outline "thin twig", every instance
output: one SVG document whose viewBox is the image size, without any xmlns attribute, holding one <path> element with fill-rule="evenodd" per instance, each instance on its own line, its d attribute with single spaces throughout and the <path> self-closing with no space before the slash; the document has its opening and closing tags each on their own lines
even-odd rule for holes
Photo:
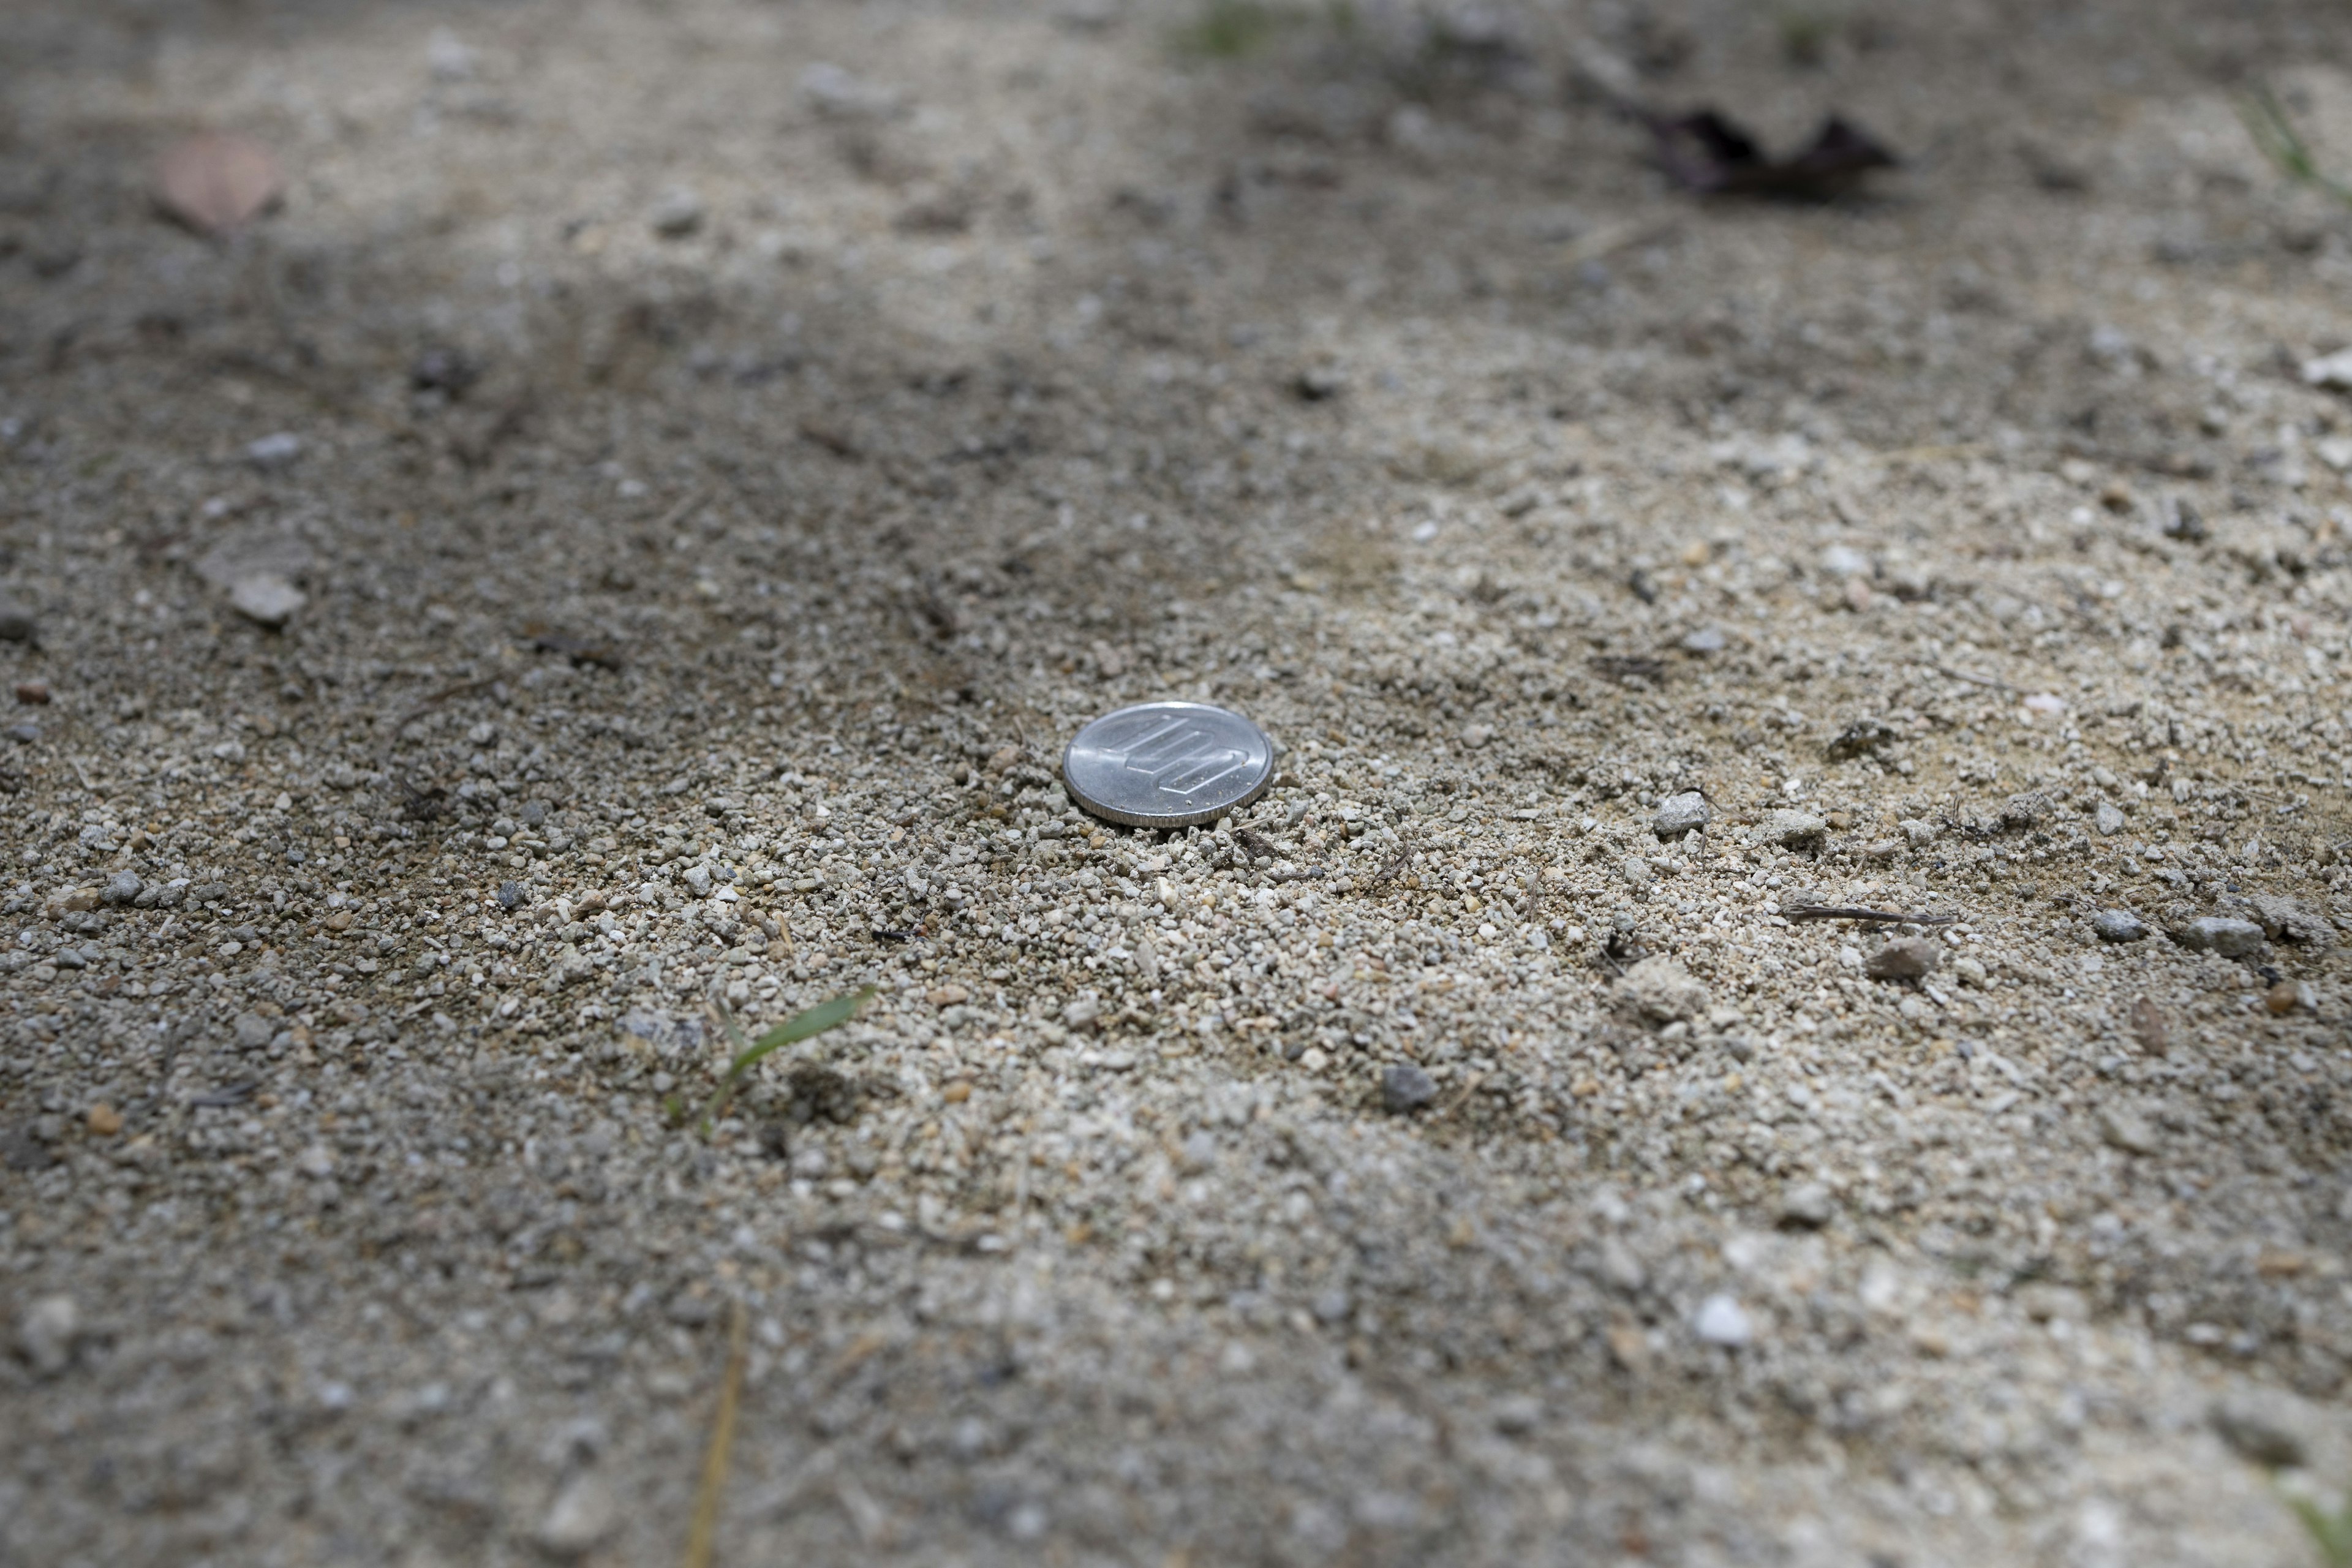
<svg viewBox="0 0 2352 1568">
<path fill-rule="evenodd" d="M 690 488 L 683 497 L 653 525 L 655 533 L 666 531 L 682 521 L 690 510 L 704 500 L 707 493 L 703 486 L 698 485 Z"/>
<path fill-rule="evenodd" d="M 1486 1075 L 1481 1072 L 1474 1073 L 1466 1079 L 1458 1092 L 1446 1105 L 1441 1108 L 1431 1117 L 1432 1121 L 1443 1120 L 1449 1117 L 1463 1107 L 1484 1080 Z"/>
<path fill-rule="evenodd" d="M 394 736 L 408 724 L 432 711 L 447 701 L 488 689 L 496 684 L 500 677 L 489 676 L 451 686 L 424 698 L 399 719 L 393 727 Z"/>
<path fill-rule="evenodd" d="M 1623 249 L 1665 237 L 1681 223 L 1678 216 L 1659 219 L 1629 220 L 1602 226 L 1563 246 L 1558 258 L 1560 265 L 1570 269 L 1602 259 Z"/>
<path fill-rule="evenodd" d="M 1781 917 L 1793 922 L 1832 920 L 1851 920 L 1868 924 L 1911 924 L 1924 926 L 1941 926 L 1955 923 L 1958 918 L 1958 914 L 1891 911 L 1859 907 L 1799 904 L 1781 909 Z"/>
<path fill-rule="evenodd" d="M 740 1389 L 746 1365 L 747 1312 L 739 1298 L 731 1303 L 728 1357 L 683 1560 L 684 1568 L 709 1568 L 723 1489 L 729 1468 Z"/>
<path fill-rule="evenodd" d="M 2013 693 L 2022 691 L 2021 688 L 1993 679 L 1963 672 L 1940 664 L 1927 664 L 1923 666 L 1948 678 L 1982 688 Z"/>
</svg>

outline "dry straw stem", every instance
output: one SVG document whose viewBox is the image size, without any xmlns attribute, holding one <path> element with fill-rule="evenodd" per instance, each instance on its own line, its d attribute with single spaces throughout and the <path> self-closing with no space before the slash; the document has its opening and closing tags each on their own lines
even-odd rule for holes
<svg viewBox="0 0 2352 1568">
<path fill-rule="evenodd" d="M 740 1300 L 734 1300 L 730 1310 L 729 1352 L 683 1560 L 684 1568 L 709 1568 L 719 1509 L 730 1462 L 740 1389 L 746 1364 L 747 1312 Z"/>
</svg>

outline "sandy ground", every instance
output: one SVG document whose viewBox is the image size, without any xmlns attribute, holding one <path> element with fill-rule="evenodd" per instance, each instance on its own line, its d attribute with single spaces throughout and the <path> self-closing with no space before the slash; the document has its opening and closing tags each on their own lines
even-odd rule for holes
<svg viewBox="0 0 2352 1568">
<path fill-rule="evenodd" d="M 2346 19 L 2318 5 L 1606 5 L 1435 15 L 1369 3 L 1273 26 L 1187 5 L 127 5 L 14 6 L 0 71 L 0 521 L 6 921 L 0 976 L 0 1560 L 11 1564 L 676 1562 L 740 1321 L 741 1402 L 717 1539 L 719 1563 L 2292 1565 L 2316 1561 L 2265 1469 L 2320 1492 L 2352 1477 L 2341 1404 L 2352 1359 L 2347 630 L 2352 405 L 2304 367 L 2351 342 L 2352 220 L 2256 155 L 2232 95 L 2258 76 L 2352 169 Z M 1094 712 L 1171 694 L 1239 708 L 1275 735 L 1283 775 L 1243 820 L 1167 837 L 1093 825 L 1060 795 L 1058 748 Z M 1786 146 L 1840 108 L 1906 156 L 1869 195 L 1825 208 L 1710 204 L 1671 189 L 1589 83 L 1596 59 L 1668 107 L 1717 102 Z M 205 126 L 260 138 L 290 177 L 280 210 L 219 242 L 159 220 L 146 194 L 161 150 Z M 752 1028 L 864 984 L 862 1018 L 765 1066 L 708 1137 L 665 1109 L 709 1094 L 734 1018 Z M 1824 901 L 1943 918 L 1889 934 L 1789 916 Z"/>
</svg>

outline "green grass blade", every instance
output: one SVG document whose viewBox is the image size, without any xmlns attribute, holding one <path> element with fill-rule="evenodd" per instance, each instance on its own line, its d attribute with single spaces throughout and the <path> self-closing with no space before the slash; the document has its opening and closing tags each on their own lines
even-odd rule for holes
<svg viewBox="0 0 2352 1568">
<path fill-rule="evenodd" d="M 875 994 L 874 987 L 867 986 L 806 1009 L 770 1029 L 737 1051 L 702 1114 L 700 1130 L 706 1137 L 746 1075 L 758 1062 L 777 1050 L 803 1041 L 850 1021 Z M 730 1014 L 727 1020 L 730 1034 L 741 1047 L 742 1036 Z"/>
</svg>

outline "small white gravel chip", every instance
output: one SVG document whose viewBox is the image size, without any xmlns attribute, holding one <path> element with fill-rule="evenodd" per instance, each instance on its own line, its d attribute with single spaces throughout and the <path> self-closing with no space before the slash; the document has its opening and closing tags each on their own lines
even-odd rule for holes
<svg viewBox="0 0 2352 1568">
<path fill-rule="evenodd" d="M 1782 1197 L 1779 1219 L 1784 1226 L 1816 1229 L 1827 1226 L 1835 1215 L 1835 1201 L 1828 1187 L 1821 1183 L 1808 1182 L 1790 1187 Z"/>
<path fill-rule="evenodd" d="M 586 1553 L 610 1532 L 617 1521 L 617 1506 L 608 1486 L 592 1470 L 576 1475 L 560 1490 L 532 1534 L 536 1542 L 544 1552 L 568 1559 Z"/>
<path fill-rule="evenodd" d="M 2352 349 L 2306 360 L 2301 366 L 2302 377 L 2307 384 L 2326 390 L 2343 392 L 2352 391 Z"/>
<path fill-rule="evenodd" d="M 2096 809 L 2095 820 L 2097 832 L 2103 837 L 2112 837 L 2122 830 L 2126 824 L 2125 816 L 2119 808 L 2111 803 L 2101 802 Z"/>
<path fill-rule="evenodd" d="M 47 1375 L 61 1372 L 69 1362 L 80 1331 L 80 1316 L 76 1302 L 68 1295 L 53 1294 L 36 1299 L 23 1310 L 16 1328 L 16 1348 L 23 1358 L 36 1372 Z"/>
<path fill-rule="evenodd" d="M 250 442 L 244 450 L 247 460 L 257 468 L 268 470 L 285 468 L 298 458 L 305 447 L 301 437 L 290 432 L 275 432 Z"/>
<path fill-rule="evenodd" d="M 240 615 L 264 627 L 280 628 L 307 604 L 307 595 L 284 576 L 274 573 L 258 572 L 237 577 L 230 586 L 230 605 Z"/>
<path fill-rule="evenodd" d="M 1694 1331 L 1704 1342 L 1728 1348 L 1738 1348 L 1748 1344 L 1753 1337 L 1753 1325 L 1748 1313 L 1736 1298 L 1727 1293 L 1717 1293 L 1707 1298 L 1701 1305 L 1693 1321 Z"/>
</svg>

